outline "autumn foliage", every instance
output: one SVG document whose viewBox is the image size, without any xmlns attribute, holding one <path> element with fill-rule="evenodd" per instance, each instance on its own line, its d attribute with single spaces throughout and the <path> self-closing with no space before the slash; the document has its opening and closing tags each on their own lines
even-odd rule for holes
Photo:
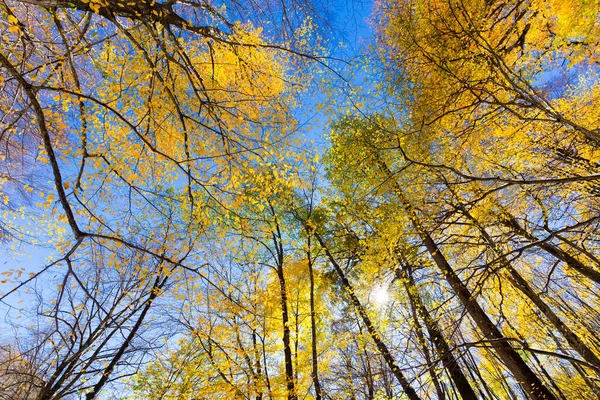
<svg viewBox="0 0 600 400">
<path fill-rule="evenodd" d="M 0 399 L 124 398 L 145 399 L 585 399 L 600 398 L 600 281 L 599 192 L 600 167 L 599 6 L 594 1 L 522 0 L 506 1 L 376 0 L 370 20 L 375 35 L 354 64 L 338 46 L 335 26 L 322 17 L 334 15 L 327 3 L 305 2 L 54 0 L 0 2 L 0 239 L 4 248 L 0 298 L 4 317 L 0 345 Z"/>
</svg>

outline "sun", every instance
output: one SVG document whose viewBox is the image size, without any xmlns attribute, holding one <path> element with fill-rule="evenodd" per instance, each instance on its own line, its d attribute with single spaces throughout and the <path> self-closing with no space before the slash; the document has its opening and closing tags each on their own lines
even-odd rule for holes
<svg viewBox="0 0 600 400">
<path fill-rule="evenodd" d="M 388 293 L 386 288 L 384 287 L 378 286 L 373 289 L 373 290 L 371 294 L 372 299 L 374 303 L 380 306 L 382 306 L 386 304 L 389 300 L 389 293 Z"/>
</svg>

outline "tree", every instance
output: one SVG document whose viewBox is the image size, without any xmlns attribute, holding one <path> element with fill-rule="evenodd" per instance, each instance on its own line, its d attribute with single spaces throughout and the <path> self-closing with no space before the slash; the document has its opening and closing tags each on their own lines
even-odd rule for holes
<svg viewBox="0 0 600 400">
<path fill-rule="evenodd" d="M 428 1 L 378 2 L 378 50 L 386 77 L 384 85 L 391 99 L 384 117 L 367 118 L 368 122 L 354 130 L 355 143 L 367 143 L 373 154 L 379 154 L 382 177 L 376 178 L 367 170 L 371 190 L 397 182 L 404 195 L 400 201 L 433 239 L 432 256 L 466 264 L 464 274 L 485 304 L 486 311 L 506 320 L 506 328 L 534 355 L 529 359 L 538 363 L 534 341 L 558 358 L 551 364 L 532 366 L 558 397 L 569 391 L 596 391 L 594 379 L 598 349 L 591 333 L 596 319 L 578 306 L 572 308 L 573 300 L 584 308 L 599 301 L 586 295 L 597 288 L 595 252 L 587 249 L 597 248 L 595 186 L 597 182 L 597 135 L 593 108 L 587 108 L 596 97 L 594 52 L 598 30 L 595 6 L 579 1 L 568 11 L 555 2 L 462 2 Z M 555 370 L 567 347 L 580 353 L 571 370 L 580 380 L 556 385 L 565 371 Z M 525 315 L 553 332 L 543 341 L 530 332 Z M 512 324 L 506 312 L 512 301 L 519 302 L 523 323 Z M 563 343 L 553 352 L 552 337 Z M 589 372 L 579 373 L 583 359 Z M 362 162 L 373 165 L 368 152 Z M 567 288 L 570 297 L 563 296 L 562 288 Z"/>
<path fill-rule="evenodd" d="M 49 244 L 55 250 L 53 260 L 23 280 L 16 270 L 14 285 L 2 298 L 33 289 L 41 303 L 38 316 L 49 329 L 40 333 L 39 354 L 46 364 L 38 373 L 45 384 L 38 399 L 60 398 L 72 393 L 86 393 L 86 398 L 94 398 L 111 382 L 134 371 L 136 363 L 144 363 L 144 355 L 158 346 L 156 337 L 144 337 L 143 332 L 156 316 L 152 309 L 170 292 L 194 276 L 215 287 L 204 272 L 208 261 L 203 258 L 211 229 L 218 229 L 230 209 L 244 200 L 244 190 L 251 190 L 253 170 L 277 161 L 272 149 L 283 149 L 297 127 L 291 112 L 299 80 L 303 61 L 317 59 L 315 54 L 302 54 L 312 32 L 304 12 L 288 10 L 286 3 L 264 11 L 284 20 L 268 29 L 266 16 L 235 3 L 219 5 L 202 2 L 132 2 L 32 2 L 4 2 L 0 7 L 3 25 L 0 59 L 2 83 L 3 194 L 6 220 L 1 229 L 13 238 L 36 245 Z M 297 66 L 299 75 L 288 73 L 291 65 Z M 57 283 L 48 279 L 58 269 Z M 243 24 L 237 21 L 244 15 L 252 15 Z"/>
<path fill-rule="evenodd" d="M 30 360 L 11 345 L 3 345 L 0 349 L 0 376 L 2 379 L 0 386 L 0 399 L 26 400 L 31 399 L 35 399 L 36 395 L 43 383 L 37 374 L 34 364 Z"/>
<path fill-rule="evenodd" d="M 44 249 L 51 254 L 36 267 L 3 271 L 1 302 L 16 338 L 0 357 L 6 395 L 41 400 L 118 396 L 148 399 L 229 398 L 476 399 L 565 399 L 597 397 L 600 376 L 599 305 L 598 127 L 597 6 L 582 0 L 568 9 L 555 0 L 474 1 L 418 0 L 375 2 L 375 46 L 366 51 L 365 68 L 351 78 L 371 85 L 361 89 L 350 80 L 329 88 L 321 70 L 344 64 L 319 54 L 335 52 L 333 41 L 319 41 L 322 3 L 182 1 L 28 0 L 0 3 L 0 155 L 1 241 L 16 254 Z M 325 101 L 349 106 L 333 116 L 326 150 L 299 137 L 306 126 L 300 114 L 327 90 L 335 95 Z"/>
</svg>

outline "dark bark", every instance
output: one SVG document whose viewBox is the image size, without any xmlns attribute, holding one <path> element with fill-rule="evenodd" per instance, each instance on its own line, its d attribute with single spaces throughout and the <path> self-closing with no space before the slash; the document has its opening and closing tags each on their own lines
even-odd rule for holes
<svg viewBox="0 0 600 400">
<path fill-rule="evenodd" d="M 253 329 L 252 336 L 252 343 L 254 352 L 255 364 L 255 379 L 254 383 L 255 385 L 256 395 L 255 400 L 262 400 L 263 396 L 260 379 L 261 371 L 260 351 L 257 345 L 256 333 Z"/>
<path fill-rule="evenodd" d="M 370 319 L 366 311 L 355 294 L 352 286 L 341 267 L 337 262 L 320 236 L 321 235 L 315 234 L 315 237 L 325 252 L 328 259 L 333 266 L 344 287 L 351 299 L 353 305 L 359 314 L 378 350 L 388 366 L 400 384 L 408 398 L 411 400 L 419 400 L 419 397 L 397 365 L 394 358 Z"/>
<path fill-rule="evenodd" d="M 516 289 L 520 290 L 543 314 L 554 327 L 565 339 L 574 350 L 578 352 L 585 361 L 597 367 L 600 367 L 600 359 L 581 339 L 577 334 L 568 327 L 546 302 L 542 300 L 532 287 L 510 263 L 507 259 L 498 249 L 494 241 L 484 228 L 464 209 L 463 213 L 468 219 L 476 225 L 488 247 L 492 249 L 497 257 L 499 257 L 503 267 L 508 273 L 508 279 Z"/>
<path fill-rule="evenodd" d="M 135 337 L 154 301 L 157 298 L 168 278 L 158 276 L 155 281 L 150 294 L 142 311 L 136 322 L 129 333 L 127 337 L 102 374 L 98 382 L 93 387 L 91 391 L 86 394 L 86 400 L 92 400 L 97 396 L 106 384 L 115 368 Z"/>
<path fill-rule="evenodd" d="M 396 275 L 404 281 L 409 298 L 414 307 L 425 323 L 426 328 L 433 343 L 437 350 L 443 364 L 455 385 L 463 400 L 477 400 L 477 396 L 474 391 L 469 382 L 463 373 L 461 368 L 454 356 L 436 321 L 432 317 L 426 308 L 419 294 L 411 272 L 406 269 L 403 270 L 396 270 Z"/>
<path fill-rule="evenodd" d="M 569 267 L 600 285 L 600 272 L 586 265 L 562 249 L 552 244 L 545 240 L 541 240 L 537 238 L 520 225 L 514 217 L 505 213 L 500 220 L 503 225 L 511 229 L 512 232 L 519 236 L 524 238 L 532 244 L 538 247 L 558 259 L 566 263 Z"/>
<path fill-rule="evenodd" d="M 437 363 L 432 362 L 431 354 L 423 330 L 421 323 L 419 319 L 418 302 L 413 299 L 414 294 L 410 293 L 410 289 L 409 284 L 405 282 L 404 285 L 408 296 L 411 309 L 411 313 L 415 327 L 415 331 L 427 365 L 429 374 L 433 383 L 439 400 L 445 400 L 446 397 L 444 391 L 443 391 L 436 372 L 435 371 L 435 366 Z M 397 268 L 396 273 L 397 277 L 401 277 L 401 271 Z M 434 336 L 428 331 L 431 338 Z"/>
<path fill-rule="evenodd" d="M 427 231 L 390 170 L 380 157 L 376 155 L 377 164 L 384 174 L 385 180 L 391 182 L 395 193 L 402 204 L 413 227 L 420 237 L 428 252 L 463 305 L 486 339 L 490 340 L 491 345 L 507 368 L 514 376 L 526 393 L 534 400 L 554 400 L 555 396 L 551 392 L 512 347 L 494 323 L 478 303 L 469 289 L 462 281 L 451 266 L 432 237 Z"/>
<path fill-rule="evenodd" d="M 321 392 L 322 390 L 318 375 L 318 362 L 317 339 L 315 304 L 315 290 L 314 277 L 313 262 L 311 252 L 311 235 L 307 230 L 307 260 L 310 284 L 310 311 L 311 333 L 311 354 L 312 358 L 311 363 L 311 376 L 315 390 L 315 400 L 322 400 Z"/>
<path fill-rule="evenodd" d="M 280 293 L 282 316 L 282 323 L 283 335 L 282 339 L 284 348 L 284 359 L 286 379 L 286 384 L 289 400 L 297 400 L 297 396 L 295 388 L 295 384 L 293 364 L 290 340 L 289 313 L 288 308 L 288 299 L 284 274 L 284 255 L 281 240 L 281 236 L 279 232 L 279 228 L 277 225 L 277 235 L 273 232 L 273 242 L 276 250 L 277 260 L 276 259 L 277 267 L 276 265 L 277 274 L 280 286 Z"/>
</svg>

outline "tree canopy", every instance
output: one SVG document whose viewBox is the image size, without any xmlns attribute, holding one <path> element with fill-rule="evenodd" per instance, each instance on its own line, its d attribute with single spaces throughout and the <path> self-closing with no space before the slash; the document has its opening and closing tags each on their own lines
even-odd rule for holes
<svg viewBox="0 0 600 400">
<path fill-rule="evenodd" d="M 375 0 L 369 20 L 373 35 L 356 50 L 346 21 L 359 20 L 361 3 L 224 1 L 6 0 L 0 3 L 0 239 L 4 249 L 0 296 L 4 331 L 0 337 L 0 399 L 379 399 L 600 399 L 600 210 L 600 147 L 598 42 L 600 38 L 599 4 L 591 1 L 517 0 L 501 1 Z"/>
</svg>

